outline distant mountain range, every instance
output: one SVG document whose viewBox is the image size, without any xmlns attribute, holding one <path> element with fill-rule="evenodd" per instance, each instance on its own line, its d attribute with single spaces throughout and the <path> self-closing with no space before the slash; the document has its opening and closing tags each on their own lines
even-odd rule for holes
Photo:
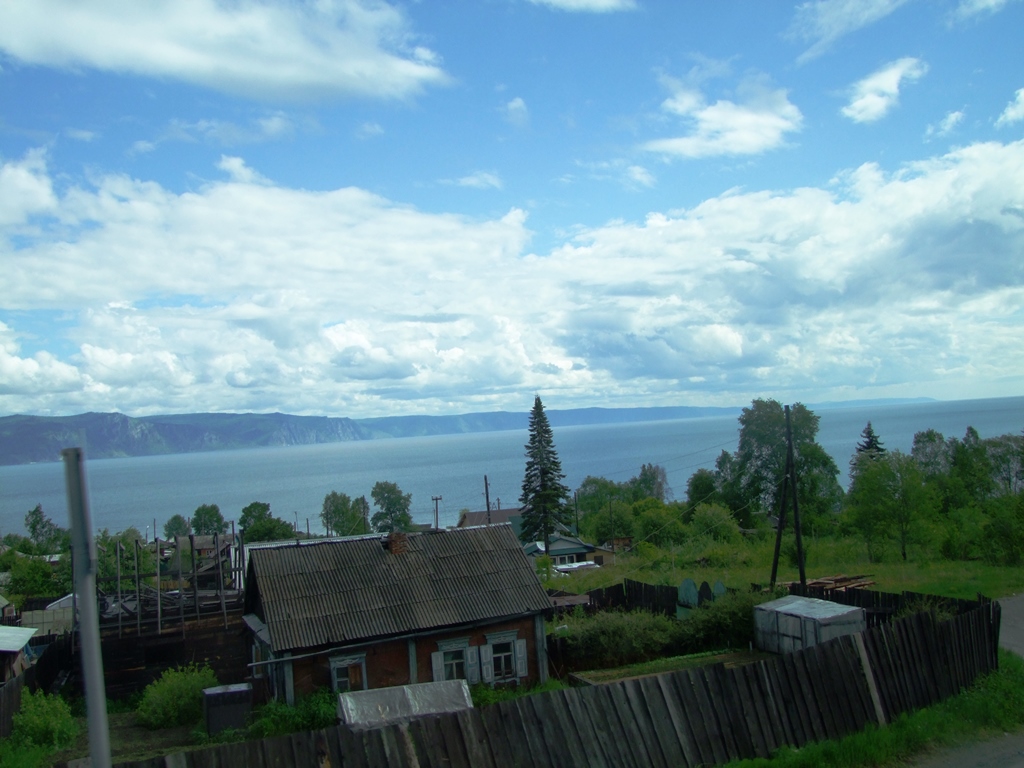
<svg viewBox="0 0 1024 768">
<path fill-rule="evenodd" d="M 91 413 L 62 417 L 17 415 L 0 418 L 0 465 L 58 461 L 63 447 L 83 446 L 89 459 L 155 455 L 272 446 L 320 444 L 347 441 L 527 429 L 529 413 L 491 412 L 447 416 L 401 416 L 359 419 L 268 414 L 205 413 L 140 417 L 131 417 L 118 413 Z M 738 416 L 742 407 L 677 407 L 617 408 L 590 408 L 546 411 L 552 427 L 669 420 L 719 416 Z M 876 400 L 825 404 L 820 407 L 839 407 L 912 401 Z"/>
<path fill-rule="evenodd" d="M 277 413 L 267 414 L 191 414 L 131 417 L 118 413 L 90 413 L 61 417 L 17 415 L 0 418 L 0 465 L 58 461 L 63 447 L 83 446 L 89 458 L 111 458 L 274 446 L 319 444 L 346 441 L 526 429 L 528 425 L 528 413 L 492 412 L 445 416 L 402 416 L 360 419 L 300 416 Z M 614 409 L 590 408 L 547 412 L 552 426 L 564 426 L 738 415 L 741 408 L 686 407 L 659 407 Z"/>
</svg>

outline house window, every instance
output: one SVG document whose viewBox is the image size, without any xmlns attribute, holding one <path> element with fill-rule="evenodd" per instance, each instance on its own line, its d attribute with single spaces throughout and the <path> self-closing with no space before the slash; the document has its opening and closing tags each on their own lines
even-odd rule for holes
<svg viewBox="0 0 1024 768">
<path fill-rule="evenodd" d="M 444 680 L 466 679 L 465 662 L 466 651 L 463 649 L 443 652 L 444 674 Z"/>
<path fill-rule="evenodd" d="M 461 638 L 450 640 L 438 641 L 438 651 L 432 654 L 432 668 L 434 681 L 465 679 L 470 685 L 480 682 L 480 662 L 477 647 L 469 645 L 469 638 Z"/>
<path fill-rule="evenodd" d="M 515 680 L 528 675 L 526 640 L 518 638 L 518 631 L 505 632 L 486 634 L 487 644 L 480 647 L 480 655 L 483 681 L 488 683 Z"/>
<path fill-rule="evenodd" d="M 252 671 L 253 678 L 261 678 L 265 676 L 266 670 L 266 665 L 261 663 L 272 658 L 272 655 L 269 651 L 269 647 L 258 640 L 254 640 L 252 647 L 252 660 L 253 664 Z"/>
<path fill-rule="evenodd" d="M 495 681 L 510 679 L 516 677 L 516 671 L 514 661 L 514 653 L 515 649 L 512 640 L 507 642 L 493 643 L 492 648 L 493 675 Z"/>
<path fill-rule="evenodd" d="M 330 660 L 331 678 L 332 687 L 335 692 L 342 693 L 350 691 L 367 690 L 365 656 L 361 654 L 356 656 L 340 657 L 335 657 Z"/>
</svg>

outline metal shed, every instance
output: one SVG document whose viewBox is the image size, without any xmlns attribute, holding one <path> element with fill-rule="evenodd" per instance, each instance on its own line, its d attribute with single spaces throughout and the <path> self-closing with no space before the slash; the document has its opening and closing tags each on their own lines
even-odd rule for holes
<svg viewBox="0 0 1024 768">
<path fill-rule="evenodd" d="M 786 653 L 807 648 L 833 638 L 866 630 L 866 614 L 862 608 L 848 606 L 814 598 L 788 596 L 754 607 L 756 645 L 760 650 L 777 653 Z"/>
</svg>

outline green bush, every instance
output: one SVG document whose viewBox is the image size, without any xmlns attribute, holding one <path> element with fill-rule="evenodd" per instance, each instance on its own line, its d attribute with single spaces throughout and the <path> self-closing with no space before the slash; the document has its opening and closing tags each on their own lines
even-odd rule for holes
<svg viewBox="0 0 1024 768">
<path fill-rule="evenodd" d="M 726 648 L 747 648 L 754 639 L 754 606 L 776 596 L 766 593 L 738 592 L 724 595 L 713 602 L 704 604 L 679 623 L 675 639 L 677 653 L 687 654 Z"/>
<path fill-rule="evenodd" d="M 165 670 L 159 679 L 147 686 L 143 693 L 141 702 L 136 711 L 136 719 L 139 724 L 149 729 L 160 729 L 193 724 L 202 717 L 202 690 L 219 684 L 214 673 L 208 666 L 198 667 L 194 663 L 177 668 Z"/>
<path fill-rule="evenodd" d="M 79 726 L 72 714 L 69 705 L 61 697 L 48 695 L 40 691 L 33 693 L 23 692 L 20 711 L 13 716 L 12 741 L 18 744 L 31 747 L 43 747 L 53 749 L 61 749 L 72 745 L 78 733 Z"/>
<path fill-rule="evenodd" d="M 699 504 L 694 510 L 691 524 L 691 530 L 695 536 L 709 536 L 719 541 L 728 542 L 735 542 L 740 540 L 741 534 L 738 522 L 729 509 L 717 504 Z"/>
<path fill-rule="evenodd" d="M 676 621 L 672 618 L 642 610 L 628 612 L 604 611 L 589 617 L 567 616 L 567 655 L 572 659 L 580 659 L 587 667 L 596 668 L 620 666 L 646 660 L 658 655 L 671 643 Z"/>
<path fill-rule="evenodd" d="M 303 732 L 327 728 L 336 725 L 337 709 L 337 696 L 330 688 L 322 688 L 299 700 L 295 707 L 275 700 L 269 702 L 258 710 L 246 732 L 249 738 L 257 739 L 297 732 Z"/>
</svg>

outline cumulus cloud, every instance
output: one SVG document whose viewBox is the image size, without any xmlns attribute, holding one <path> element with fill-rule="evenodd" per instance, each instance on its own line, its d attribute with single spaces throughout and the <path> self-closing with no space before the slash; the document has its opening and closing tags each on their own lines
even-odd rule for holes
<svg viewBox="0 0 1024 768">
<path fill-rule="evenodd" d="M 852 86 L 851 91 L 850 102 L 840 110 L 843 115 L 858 123 L 873 122 L 879 120 L 898 104 L 900 88 L 904 82 L 916 82 L 928 72 L 927 64 L 913 57 L 905 57 L 888 64 Z"/>
<path fill-rule="evenodd" d="M 628 10 L 634 10 L 637 6 L 636 0 L 529 0 L 534 4 L 548 6 L 559 10 L 579 12 L 610 12 Z"/>
<path fill-rule="evenodd" d="M 642 166 L 636 165 L 630 165 L 626 170 L 626 177 L 628 181 L 636 185 L 647 187 L 653 187 L 656 183 L 656 179 L 650 171 Z"/>
<path fill-rule="evenodd" d="M 799 109 L 789 101 L 787 90 L 772 87 L 763 77 L 746 78 L 738 87 L 736 100 L 720 99 L 710 104 L 699 88 L 689 83 L 666 77 L 661 79 L 673 94 L 662 103 L 662 110 L 670 116 L 681 118 L 687 130 L 684 136 L 652 140 L 642 144 L 642 149 L 671 157 L 698 158 L 711 156 L 759 154 L 782 145 L 789 134 L 800 130 L 803 118 Z"/>
<path fill-rule="evenodd" d="M 996 121 L 996 127 L 1001 127 L 1024 120 L 1024 88 L 1016 90 L 1015 99 L 1008 104 Z"/>
<path fill-rule="evenodd" d="M 502 111 L 507 121 L 511 124 L 522 127 L 529 123 L 529 112 L 525 101 L 520 97 L 515 97 L 502 106 Z"/>
<path fill-rule="evenodd" d="M 41 149 L 30 150 L 22 160 L 7 163 L 0 166 L 0 226 L 16 225 L 25 221 L 30 215 L 44 212 L 54 208 L 56 201 L 51 181 L 47 173 L 45 151 Z"/>
<path fill-rule="evenodd" d="M 128 5 L 110 0 L 99 0 L 85 4 L 67 0 L 39 0 L 29 3 L 0 4 L 0 49 L 15 61 L 70 70 L 81 68 L 179 80 L 223 92 L 265 99 L 303 99 L 348 96 L 389 99 L 403 98 L 448 80 L 434 52 L 416 43 L 401 12 L 384 2 L 367 3 L 360 0 L 324 0 L 316 3 L 260 2 L 248 0 L 227 4 L 209 0 L 168 0 Z"/>
<path fill-rule="evenodd" d="M 795 17 L 790 29 L 791 36 L 814 43 L 799 57 L 799 61 L 807 61 L 824 53 L 840 38 L 885 18 L 910 0 L 814 0 L 798 4 Z"/>
<path fill-rule="evenodd" d="M 961 124 L 965 115 L 963 111 L 954 111 L 949 113 L 936 125 L 929 125 L 926 130 L 926 138 L 933 136 L 946 136 L 955 130 L 957 126 Z"/>
<path fill-rule="evenodd" d="M 73 318 L 61 343 L 46 338 L 33 355 L 21 352 L 17 318 L 0 328 L 0 409 L 9 412 L 52 410 L 60 388 L 63 408 L 128 411 L 270 410 L 367 416 L 390 412 L 428 413 L 517 407 L 524 391 L 556 392 L 563 407 L 598 402 L 677 402 L 692 395 L 706 402 L 734 403 L 762 392 L 767 380 L 777 390 L 807 387 L 836 397 L 870 393 L 955 395 L 966 384 L 997 379 L 1024 383 L 1018 320 L 1024 301 L 1024 142 L 975 144 L 890 171 L 871 163 L 840 173 L 828 187 L 724 193 L 692 207 L 582 230 L 546 253 L 531 253 L 526 213 L 518 209 L 484 219 L 420 211 L 356 188 L 310 191 L 251 181 L 256 173 L 239 157 L 221 159 L 227 178 L 179 194 L 147 180 L 112 174 L 54 191 L 43 164 L 28 175 L 50 192 L 45 204 L 21 211 L 18 237 L 0 241 L 5 273 L 4 305 L 15 319 L 25 312 L 58 309 Z M 23 158 L 0 165 L 0 179 L 26 165 Z"/>
</svg>

